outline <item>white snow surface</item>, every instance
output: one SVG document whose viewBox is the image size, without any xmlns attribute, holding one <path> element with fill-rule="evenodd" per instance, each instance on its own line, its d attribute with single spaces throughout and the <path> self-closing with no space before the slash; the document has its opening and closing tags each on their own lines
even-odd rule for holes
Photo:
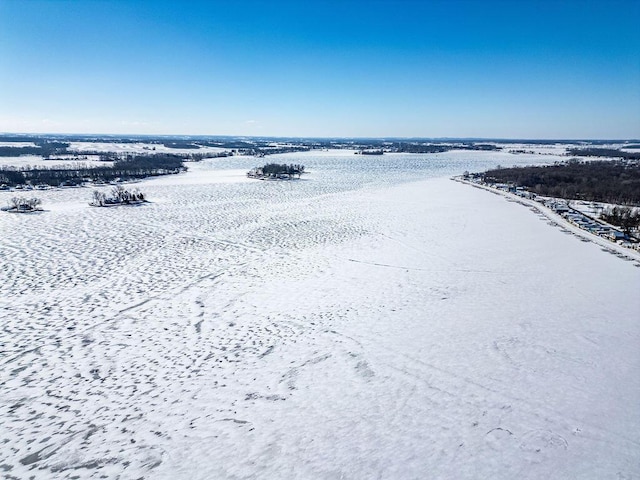
<svg viewBox="0 0 640 480">
<path fill-rule="evenodd" d="M 4 142 L 0 141 L 0 147 L 34 147 L 37 145 L 33 142 Z"/>
<path fill-rule="evenodd" d="M 93 142 L 81 141 L 79 142 L 69 142 L 68 151 L 84 151 L 126 153 L 168 153 L 181 154 L 204 153 L 218 153 L 226 150 L 226 148 L 203 146 L 197 149 L 171 148 L 162 144 L 138 142 L 134 143 L 104 142 Z"/>
<path fill-rule="evenodd" d="M 38 155 L 21 155 L 23 156 L 5 157 L 0 157 L 0 166 L 3 167 L 11 166 L 22 167 L 52 165 L 51 161 L 45 161 L 42 156 Z"/>
<path fill-rule="evenodd" d="M 91 155 L 75 158 L 68 155 L 62 156 L 53 156 L 48 159 L 44 159 L 41 155 L 25 155 L 14 157 L 0 157 L 0 167 L 4 168 L 10 166 L 21 168 L 57 168 L 65 166 L 73 167 L 80 165 L 84 167 L 103 167 L 114 163 L 110 161 L 100 161 L 99 155 Z"/>
<path fill-rule="evenodd" d="M 273 156 L 269 160 L 305 164 L 310 172 L 299 181 L 271 182 L 245 179 L 244 173 L 257 159 L 235 157 L 190 164 L 188 173 L 149 180 L 136 184 L 153 203 L 138 207 L 90 208 L 91 190 L 80 188 L 37 192 L 46 210 L 38 215 L 0 215 L 0 313 L 0 474 L 8 478 L 234 479 L 257 478 L 339 479 L 514 478 L 632 479 L 640 474 L 640 267 L 549 225 L 548 220 L 501 196 L 449 180 L 446 176 L 506 163 L 503 153 L 471 152 L 433 155 L 333 156 L 326 153 Z M 532 163 L 523 154 L 508 160 Z M 0 191 L 0 204 L 14 194 Z"/>
</svg>

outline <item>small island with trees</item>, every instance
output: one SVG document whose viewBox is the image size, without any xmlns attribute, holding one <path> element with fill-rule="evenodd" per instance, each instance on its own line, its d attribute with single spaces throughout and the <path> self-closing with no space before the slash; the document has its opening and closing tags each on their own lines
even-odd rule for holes
<svg viewBox="0 0 640 480">
<path fill-rule="evenodd" d="M 89 205 L 96 207 L 108 207 L 124 205 L 139 205 L 148 202 L 143 193 L 137 190 L 137 189 L 130 191 L 120 185 L 116 185 L 111 191 L 111 196 L 107 196 L 105 193 L 98 190 L 93 190 L 93 198 Z"/>
<path fill-rule="evenodd" d="M 9 205 L 0 209 L 3 211 L 14 213 L 31 213 L 35 212 L 42 211 L 41 204 L 42 203 L 40 199 L 33 197 L 34 198 L 18 197 L 14 197 L 9 201 Z"/>
<path fill-rule="evenodd" d="M 292 164 L 289 165 L 285 164 L 268 163 L 261 167 L 255 167 L 247 173 L 247 177 L 263 180 L 291 180 L 297 177 L 299 179 L 304 172 L 304 165 Z"/>
</svg>

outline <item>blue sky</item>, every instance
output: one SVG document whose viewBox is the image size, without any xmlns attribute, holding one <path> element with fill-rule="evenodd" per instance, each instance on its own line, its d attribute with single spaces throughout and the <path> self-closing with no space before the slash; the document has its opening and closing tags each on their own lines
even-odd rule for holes
<svg viewBox="0 0 640 480">
<path fill-rule="evenodd" d="M 0 0 L 0 132 L 30 132 L 303 136 L 565 138 L 640 138 L 640 1 L 580 1 L 482 1 L 478 0 L 420 1 L 250 1 Z"/>
</svg>

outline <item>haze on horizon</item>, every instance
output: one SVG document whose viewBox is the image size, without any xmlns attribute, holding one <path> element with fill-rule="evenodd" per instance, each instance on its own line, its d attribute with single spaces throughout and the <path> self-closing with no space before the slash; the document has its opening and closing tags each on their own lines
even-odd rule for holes
<svg viewBox="0 0 640 480">
<path fill-rule="evenodd" d="M 640 19 L 640 2 L 628 0 L 598 1 L 400 1 L 324 1 L 304 2 L 140 1 L 3 0 L 0 4 L 0 131 L 31 133 L 174 134 L 315 137 L 435 137 L 587 139 L 640 137 L 640 40 L 636 32 Z"/>
</svg>

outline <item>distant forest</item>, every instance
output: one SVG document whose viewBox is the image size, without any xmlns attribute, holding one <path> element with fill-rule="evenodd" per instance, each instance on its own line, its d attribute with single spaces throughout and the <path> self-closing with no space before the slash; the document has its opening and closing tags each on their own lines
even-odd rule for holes
<svg viewBox="0 0 640 480">
<path fill-rule="evenodd" d="M 484 173 L 484 179 L 489 182 L 502 183 L 511 183 L 525 187 L 530 191 L 540 195 L 571 199 L 579 199 L 589 201 L 595 201 L 626 205 L 640 205 L 640 162 L 620 160 L 607 161 L 580 162 L 574 161 L 548 166 L 534 166 L 492 169 Z"/>
<path fill-rule="evenodd" d="M 411 142 L 411 143 L 399 142 L 393 144 L 389 147 L 391 151 L 402 153 L 437 153 L 446 152 L 454 149 L 457 150 L 470 150 L 493 151 L 503 150 L 501 149 L 503 148 L 492 144 L 469 144 L 457 145 L 435 144 L 427 144 Z"/>
<path fill-rule="evenodd" d="M 630 152 L 626 152 L 621 150 L 608 148 L 571 148 L 567 150 L 568 155 L 592 157 L 604 157 L 621 158 L 629 160 L 640 160 L 640 153 Z M 635 148 L 635 145 L 631 145 L 626 148 Z"/>
<path fill-rule="evenodd" d="M 600 156 L 629 159 L 640 159 L 640 153 L 617 150 L 608 147 L 613 144 L 624 144 L 626 149 L 636 149 L 640 146 L 636 140 L 559 140 L 448 138 L 414 138 L 410 139 L 388 138 L 302 138 L 207 136 L 154 136 L 136 135 L 130 136 L 98 135 L 36 135 L 0 134 L 0 142 L 30 142 L 34 144 L 30 146 L 0 146 L 0 157 L 10 157 L 24 155 L 41 155 L 46 158 L 50 156 L 71 155 L 75 156 L 104 154 L 103 149 L 93 150 L 87 145 L 85 150 L 68 150 L 69 142 L 114 143 L 143 143 L 155 151 L 155 145 L 173 149 L 187 149 L 192 152 L 187 156 L 190 160 L 197 161 L 207 158 L 235 155 L 252 155 L 261 157 L 276 154 L 299 152 L 317 149 L 352 149 L 361 151 L 378 150 L 389 152 L 423 154 L 432 154 L 455 150 L 496 151 L 502 150 L 505 145 L 521 144 L 542 145 L 571 145 L 566 154 L 576 156 Z M 226 150 L 222 152 L 203 151 L 203 147 L 214 147 Z M 511 153 L 526 153 L 523 151 L 511 151 Z"/>
<path fill-rule="evenodd" d="M 172 155 L 137 155 L 114 161 L 113 165 L 91 166 L 81 163 L 66 166 L 44 167 L 40 168 L 7 166 L 0 167 L 0 183 L 12 187 L 29 184 L 34 185 L 67 186 L 80 185 L 86 182 L 109 182 L 118 180 L 122 181 L 138 179 L 147 177 L 177 173 L 186 170 L 181 156 Z"/>
<path fill-rule="evenodd" d="M 53 141 L 44 141 L 40 140 L 35 142 L 35 146 L 0 146 L 0 157 L 11 157 L 25 155 L 39 155 L 46 156 L 58 154 L 67 153 L 68 143 Z"/>
</svg>

